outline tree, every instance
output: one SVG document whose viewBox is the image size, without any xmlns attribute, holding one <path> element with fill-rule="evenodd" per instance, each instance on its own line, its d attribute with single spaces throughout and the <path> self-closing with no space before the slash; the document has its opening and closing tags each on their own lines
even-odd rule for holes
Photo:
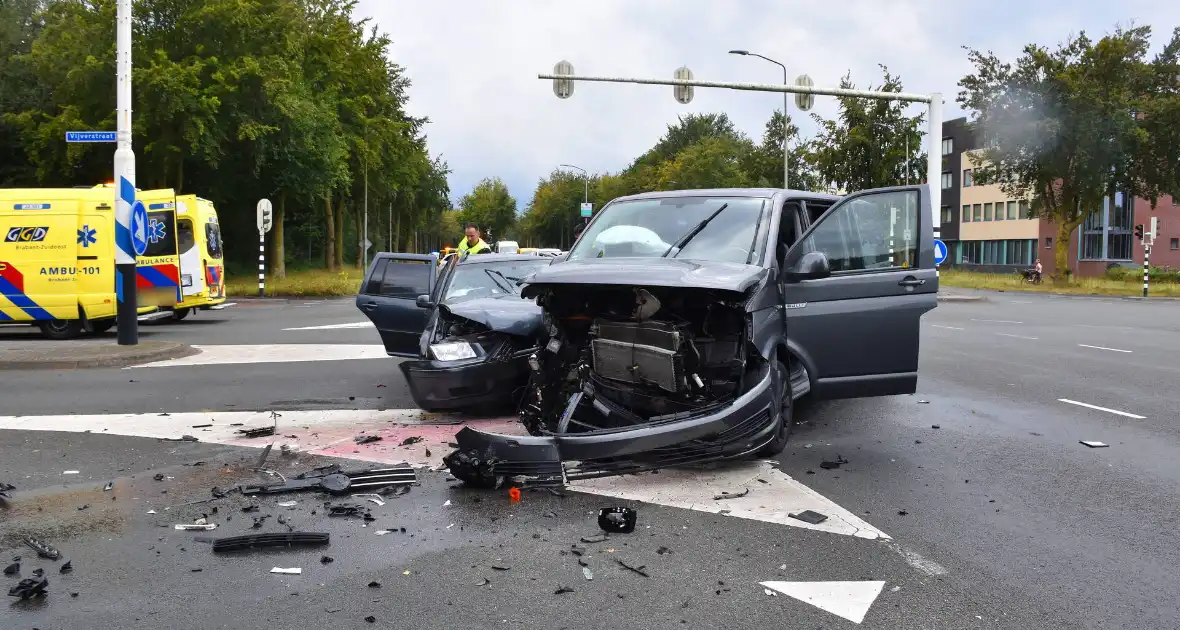
<svg viewBox="0 0 1180 630">
<path fill-rule="evenodd" d="M 459 218 L 462 223 L 475 223 L 483 233 L 497 239 L 507 236 L 515 222 L 517 201 L 510 194 L 505 184 L 498 178 L 486 178 L 475 186 L 473 190 L 461 198 L 459 204 L 460 213 Z"/>
<path fill-rule="evenodd" d="M 748 177 L 742 166 L 743 159 L 753 149 L 748 140 L 722 136 L 715 136 L 705 138 L 681 150 L 672 158 L 663 162 L 656 171 L 656 177 L 653 188 L 660 190 L 743 187 L 748 185 Z"/>
<path fill-rule="evenodd" d="M 983 165 L 973 173 L 980 183 L 997 183 L 1010 196 L 1032 199 L 1029 212 L 1056 224 L 1055 277 L 1062 280 L 1068 272 L 1068 250 L 1071 233 L 1115 191 L 1149 199 L 1154 207 L 1160 196 L 1180 189 L 1180 176 L 1177 172 L 1177 142 L 1180 138 L 1179 64 L 1180 29 L 1174 30 L 1172 40 L 1154 60 L 1148 62 L 1150 27 L 1120 28 L 1095 43 L 1083 33 L 1050 50 L 1030 43 L 1013 65 L 1001 60 L 994 53 L 969 50 L 968 56 L 976 71 L 960 80 L 959 102 L 974 112 L 975 129 L 986 141 L 981 153 Z"/>
<path fill-rule="evenodd" d="M 912 184 L 924 181 L 926 155 L 922 150 L 922 131 L 925 115 L 909 116 L 906 103 L 876 99 L 849 97 L 837 97 L 840 112 L 835 120 L 827 120 L 816 114 L 811 115 L 821 128 L 808 155 L 816 170 L 821 184 L 833 184 L 838 190 L 851 191 L 904 184 L 908 178 Z M 881 86 L 871 89 L 888 92 L 902 92 L 901 78 L 890 74 L 887 68 L 881 66 L 884 77 Z M 857 89 L 847 74 L 841 81 L 841 89 Z"/>
<path fill-rule="evenodd" d="M 789 166 L 789 185 L 791 189 L 808 191 L 821 189 L 821 185 L 815 169 L 807 158 L 811 152 L 810 142 L 804 143 L 799 141 L 799 129 L 791 120 L 789 116 L 784 117 L 782 112 L 776 110 L 766 124 L 761 144 L 751 151 L 744 166 L 749 177 L 750 185 L 758 187 L 783 187 L 783 142 L 784 132 L 788 135 L 790 149 Z"/>
</svg>

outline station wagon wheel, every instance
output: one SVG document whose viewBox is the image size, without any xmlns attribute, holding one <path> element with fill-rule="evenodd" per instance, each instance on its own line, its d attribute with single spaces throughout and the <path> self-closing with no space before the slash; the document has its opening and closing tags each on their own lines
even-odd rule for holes
<svg viewBox="0 0 1180 630">
<path fill-rule="evenodd" d="M 62 320 L 54 319 L 46 321 L 40 323 L 39 326 L 43 336 L 50 339 L 57 340 L 64 340 L 76 338 L 82 334 L 83 330 L 83 326 L 81 320 Z"/>
<path fill-rule="evenodd" d="M 775 423 L 776 430 L 775 437 L 758 451 L 758 457 L 768 457 L 778 455 L 785 449 L 793 426 L 793 401 L 790 386 L 790 374 L 785 365 L 780 361 L 776 360 L 772 367 L 772 385 L 778 419 Z"/>
</svg>

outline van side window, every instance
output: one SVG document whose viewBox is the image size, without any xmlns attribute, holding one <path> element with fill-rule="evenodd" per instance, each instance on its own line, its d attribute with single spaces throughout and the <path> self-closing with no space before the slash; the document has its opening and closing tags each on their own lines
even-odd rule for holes
<svg viewBox="0 0 1180 630">
<path fill-rule="evenodd" d="M 181 219 L 177 221 L 177 231 L 178 251 L 182 253 L 187 252 L 195 246 L 195 236 L 192 221 L 188 219 Z"/>
<path fill-rule="evenodd" d="M 219 226 L 215 223 L 206 223 L 205 227 L 208 255 L 212 258 L 217 259 L 221 259 L 223 255 L 221 236 Z"/>
</svg>

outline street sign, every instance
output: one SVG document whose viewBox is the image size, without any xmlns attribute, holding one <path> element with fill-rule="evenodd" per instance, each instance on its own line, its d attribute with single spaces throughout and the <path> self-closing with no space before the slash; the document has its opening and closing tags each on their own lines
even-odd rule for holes
<svg viewBox="0 0 1180 630">
<path fill-rule="evenodd" d="M 366 238 L 362 241 L 358 241 L 358 243 L 363 249 L 365 251 L 369 250 L 373 244 L 369 239 Z"/>
<path fill-rule="evenodd" d="M 147 210 L 142 201 L 136 200 L 132 207 L 130 231 L 131 235 L 132 246 L 136 256 L 142 256 L 147 249 L 148 241 L 148 219 Z"/>
<path fill-rule="evenodd" d="M 1158 217 L 1153 216 L 1151 218 L 1149 230 L 1145 232 L 1145 243 L 1149 246 L 1153 246 L 1155 238 L 1158 234 L 1159 229 L 1158 222 Z"/>
<path fill-rule="evenodd" d="M 259 233 L 262 234 L 269 232 L 272 226 L 272 205 L 269 199 L 264 198 L 259 201 L 257 205 L 257 213 L 256 222 Z"/>
<path fill-rule="evenodd" d="M 808 111 L 814 106 L 814 94 L 795 94 L 795 101 L 798 108 L 803 111 Z M 795 86 L 806 87 L 812 87 L 814 84 L 811 78 L 808 75 L 804 74 L 796 78 Z"/>
<path fill-rule="evenodd" d="M 574 82 L 566 79 L 553 79 L 553 89 L 554 93 L 558 98 L 567 99 L 574 93 Z M 564 60 L 554 65 L 553 75 L 572 76 L 574 73 L 574 68 L 570 62 Z"/>
<path fill-rule="evenodd" d="M 580 207 L 580 217 L 591 217 L 593 212 L 593 203 L 582 203 Z"/>
<path fill-rule="evenodd" d="M 67 131 L 65 135 L 66 142 L 71 143 L 113 143 L 117 141 L 116 136 L 116 132 L 112 131 Z"/>
<path fill-rule="evenodd" d="M 676 85 L 674 88 L 674 96 L 676 100 L 682 104 L 688 104 L 693 100 L 694 92 L 693 86 L 688 86 Z M 691 81 L 693 78 L 693 72 L 687 67 L 681 67 L 674 72 L 674 80 L 685 81 Z"/>
<path fill-rule="evenodd" d="M 936 265 L 940 265 L 948 258 L 948 251 L 947 247 L 943 241 L 936 239 L 934 242 L 934 261 Z"/>
</svg>

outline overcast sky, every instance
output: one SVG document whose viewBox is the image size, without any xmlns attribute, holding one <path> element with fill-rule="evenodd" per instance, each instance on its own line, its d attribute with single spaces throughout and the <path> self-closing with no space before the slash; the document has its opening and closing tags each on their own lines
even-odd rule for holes
<svg viewBox="0 0 1180 630">
<path fill-rule="evenodd" d="M 760 59 L 726 54 L 731 49 L 748 49 L 785 63 L 791 80 L 806 72 L 819 86 L 834 86 L 847 71 L 860 88 L 880 80 L 879 63 L 902 77 L 907 92 L 942 92 L 946 100 L 944 120 L 964 115 L 955 101 L 958 79 L 970 70 L 962 46 L 992 50 L 1013 58 L 1027 42 L 1052 45 L 1081 30 L 1100 37 L 1119 23 L 1151 24 L 1157 49 L 1180 22 L 1180 2 L 1159 0 L 994 0 L 985 3 L 954 0 L 836 0 L 828 2 L 777 0 L 360 0 L 359 10 L 393 38 L 392 58 L 405 67 L 411 81 L 409 112 L 432 120 L 427 129 L 430 151 L 449 162 L 451 195 L 456 200 L 484 177 L 500 176 L 524 210 L 537 183 L 563 162 L 595 172 L 616 172 L 653 144 L 678 115 L 693 112 L 726 112 L 740 129 L 757 140 L 771 111 L 782 104 L 782 95 L 698 88 L 689 106 L 674 101 L 672 87 L 580 82 L 569 100 L 555 98 L 550 82 L 535 78 L 563 59 L 571 62 L 578 74 L 670 78 L 677 67 L 688 66 L 699 80 L 781 83 L 782 69 Z M 814 111 L 829 117 L 835 112 L 834 99 L 818 97 Z M 815 126 L 791 104 L 791 114 L 807 136 Z"/>
</svg>

